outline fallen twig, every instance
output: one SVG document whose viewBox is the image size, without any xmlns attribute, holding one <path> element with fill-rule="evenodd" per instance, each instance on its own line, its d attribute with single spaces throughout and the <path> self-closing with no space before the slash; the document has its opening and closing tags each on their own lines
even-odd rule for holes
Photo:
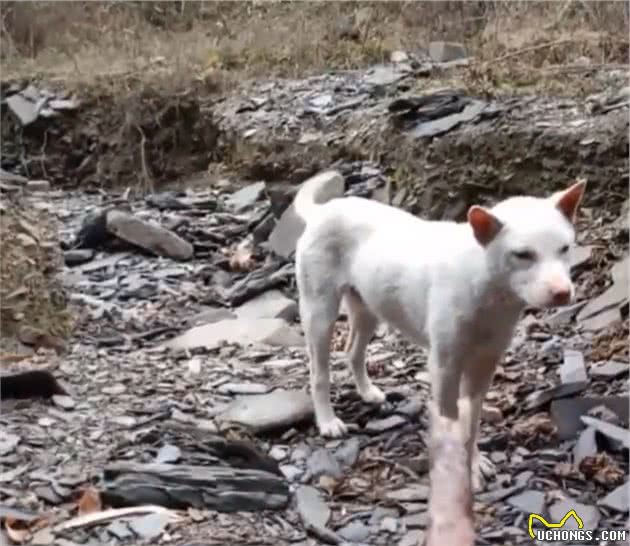
<svg viewBox="0 0 630 546">
<path fill-rule="evenodd" d="M 53 529 L 54 532 L 58 532 L 71 529 L 93 525 L 122 517 L 152 514 L 153 513 L 165 513 L 172 516 L 173 522 L 182 518 L 177 513 L 169 509 L 155 505 L 146 505 L 144 506 L 138 506 L 114 509 L 109 509 L 104 511 L 87 514 L 73 518 L 57 525 Z"/>
<path fill-rule="evenodd" d="M 575 42 L 580 40 L 568 38 L 545 43 L 532 46 L 515 51 L 509 53 L 504 55 L 484 62 L 483 65 L 487 65 L 499 62 L 513 58 L 519 56 L 523 54 L 548 48 Z"/>
</svg>

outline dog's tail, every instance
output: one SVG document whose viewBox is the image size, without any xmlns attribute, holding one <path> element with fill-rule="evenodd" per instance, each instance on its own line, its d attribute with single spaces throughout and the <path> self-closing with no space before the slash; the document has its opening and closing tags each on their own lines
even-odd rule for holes
<svg viewBox="0 0 630 546">
<path fill-rule="evenodd" d="M 304 222 L 308 222 L 308 220 L 319 206 L 334 198 L 343 196 L 344 188 L 344 179 L 338 171 L 331 170 L 322 172 L 306 180 L 298 191 L 293 204 L 297 215 L 301 217 Z"/>
</svg>

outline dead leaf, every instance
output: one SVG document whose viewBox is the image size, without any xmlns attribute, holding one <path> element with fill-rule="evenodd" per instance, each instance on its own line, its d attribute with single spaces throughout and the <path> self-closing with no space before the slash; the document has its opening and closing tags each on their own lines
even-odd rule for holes
<svg viewBox="0 0 630 546">
<path fill-rule="evenodd" d="M 253 249 L 248 245 L 239 245 L 233 252 L 229 259 L 230 269 L 235 272 L 245 272 L 253 270 L 255 266 L 255 263 L 253 259 Z"/>
<path fill-rule="evenodd" d="M 599 484 L 608 486 L 618 484 L 622 482 L 625 476 L 624 472 L 620 468 L 614 460 L 606 453 L 603 452 L 592 456 L 587 456 L 580 462 L 579 469 L 586 478 L 590 479 Z"/>
<path fill-rule="evenodd" d="M 32 355 L 24 354 L 4 354 L 0 356 L 0 366 L 7 365 L 14 363 L 20 362 L 30 357 Z"/>
<path fill-rule="evenodd" d="M 188 515 L 192 520 L 193 521 L 198 523 L 206 520 L 207 519 L 207 515 L 202 511 L 198 509 L 192 508 L 188 508 L 187 513 Z"/>
<path fill-rule="evenodd" d="M 577 470 L 573 464 L 569 463 L 564 462 L 556 464 L 552 473 L 556 476 L 563 478 L 575 478 L 579 477 Z"/>
<path fill-rule="evenodd" d="M 84 515 L 93 513 L 98 512 L 102 510 L 102 503 L 101 499 L 100 494 L 96 489 L 92 488 L 86 488 L 78 502 L 78 511 L 79 515 Z"/>
<path fill-rule="evenodd" d="M 530 447 L 541 442 L 547 442 L 555 436 L 557 430 L 550 418 L 545 412 L 540 412 L 529 417 L 515 424 L 512 429 L 513 434 L 518 441 L 525 447 Z"/>
<path fill-rule="evenodd" d="M 338 480 L 330 476 L 326 475 L 322 475 L 319 479 L 319 486 L 329 494 L 327 495 L 333 495 L 339 484 Z"/>
<path fill-rule="evenodd" d="M 31 534 L 28 523 L 11 517 L 6 517 L 5 524 L 7 535 L 13 544 L 22 544 L 30 538 Z"/>
</svg>

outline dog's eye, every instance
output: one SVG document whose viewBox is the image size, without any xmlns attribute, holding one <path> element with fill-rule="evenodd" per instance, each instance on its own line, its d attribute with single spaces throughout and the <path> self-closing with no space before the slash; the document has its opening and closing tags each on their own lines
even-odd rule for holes
<svg viewBox="0 0 630 546">
<path fill-rule="evenodd" d="M 561 253 L 559 254 L 566 254 L 569 250 L 569 245 L 565 245 L 561 247 L 559 252 Z"/>
<path fill-rule="evenodd" d="M 533 251 L 529 250 L 519 250 L 517 251 L 513 251 L 512 253 L 514 257 L 520 260 L 527 261 L 534 261 L 535 259 L 535 254 Z"/>
</svg>

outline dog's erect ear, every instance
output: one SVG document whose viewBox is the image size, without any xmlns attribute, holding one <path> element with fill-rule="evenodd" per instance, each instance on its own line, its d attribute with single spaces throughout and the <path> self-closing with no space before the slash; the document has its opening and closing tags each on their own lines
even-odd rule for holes
<svg viewBox="0 0 630 546">
<path fill-rule="evenodd" d="M 478 205 L 474 205 L 468 210 L 467 219 L 473 230 L 474 235 L 478 242 L 484 247 L 492 241 L 503 227 L 502 222 L 488 210 Z"/>
<path fill-rule="evenodd" d="M 566 190 L 553 194 L 550 199 L 553 201 L 557 209 L 572 223 L 574 223 L 577 211 L 584 194 L 586 183 L 586 179 L 581 179 Z"/>
</svg>

